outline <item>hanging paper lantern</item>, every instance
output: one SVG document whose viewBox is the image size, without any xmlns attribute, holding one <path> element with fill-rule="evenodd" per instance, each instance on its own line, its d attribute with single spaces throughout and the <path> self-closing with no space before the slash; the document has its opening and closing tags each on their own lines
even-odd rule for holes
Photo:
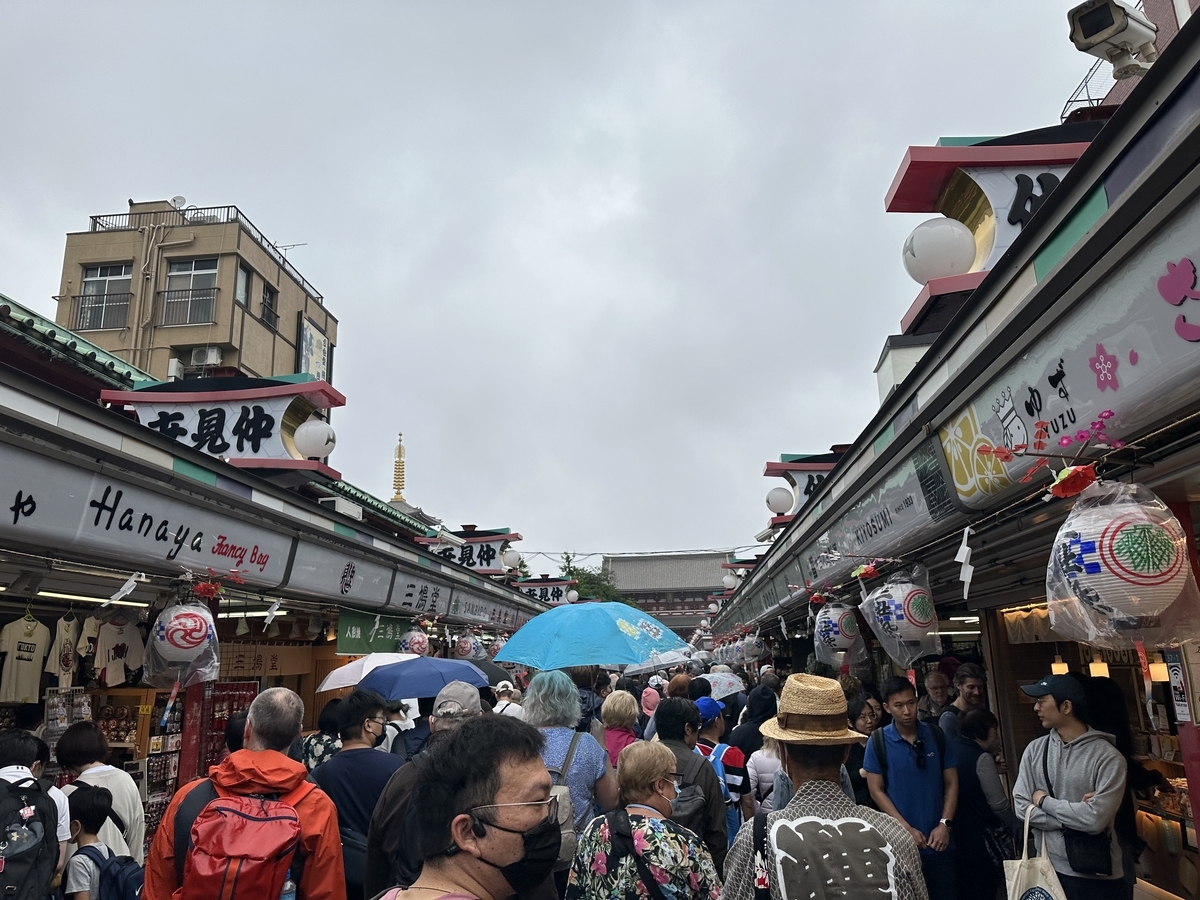
<svg viewBox="0 0 1200 900">
<path fill-rule="evenodd" d="M 476 636 L 469 634 L 464 634 L 456 640 L 453 646 L 453 654 L 454 658 L 462 660 L 469 660 L 475 658 L 481 649 L 481 644 Z"/>
<path fill-rule="evenodd" d="M 487 646 L 487 655 L 493 658 L 498 655 L 500 651 L 505 645 L 507 641 L 507 638 L 503 636 L 498 636 Z"/>
<path fill-rule="evenodd" d="M 1059 601 L 1077 598 L 1087 608 L 1119 624 L 1132 625 L 1139 618 L 1160 615 L 1180 596 L 1190 577 L 1184 529 L 1163 502 L 1141 486 L 1121 484 L 1107 485 L 1096 484 L 1086 489 L 1055 538 L 1047 574 L 1048 598 Z"/>
<path fill-rule="evenodd" d="M 876 633 L 909 642 L 922 642 L 936 622 L 936 610 L 928 589 L 925 585 L 904 581 L 892 581 L 873 591 L 868 598 L 869 613 L 873 619 L 872 625 Z"/>
<path fill-rule="evenodd" d="M 217 643 L 213 620 L 210 612 L 196 603 L 170 607 L 159 614 L 152 631 L 151 639 L 155 649 L 162 659 L 174 663 L 189 663 L 194 660 L 204 651 Z"/>
<path fill-rule="evenodd" d="M 744 658 L 750 661 L 754 661 L 759 659 L 766 655 L 766 643 L 759 635 L 755 634 L 745 638 L 741 645 Z"/>
<path fill-rule="evenodd" d="M 411 653 L 423 656 L 428 654 L 429 646 L 428 634 L 414 627 L 402 635 L 398 643 L 398 651 L 404 653 Z"/>
<path fill-rule="evenodd" d="M 818 612 L 815 622 L 815 639 L 831 650 L 839 652 L 851 649 L 859 637 L 859 627 L 853 609 L 826 605 Z"/>
</svg>

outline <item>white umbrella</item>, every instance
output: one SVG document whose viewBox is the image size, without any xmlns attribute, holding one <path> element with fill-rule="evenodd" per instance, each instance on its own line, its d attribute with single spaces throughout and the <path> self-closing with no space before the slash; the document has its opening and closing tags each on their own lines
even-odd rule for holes
<svg viewBox="0 0 1200 900">
<path fill-rule="evenodd" d="M 654 671 L 660 668 L 669 668 L 673 666 L 685 664 L 691 660 L 691 648 L 687 650 L 673 650 L 662 653 L 655 653 L 648 659 L 640 664 L 628 666 L 625 670 L 625 674 L 639 674 Z"/>
<path fill-rule="evenodd" d="M 375 652 L 350 662 L 330 672 L 318 687 L 317 692 L 335 690 L 355 686 L 370 672 L 377 667 L 416 658 L 416 654 L 389 652 Z"/>
</svg>

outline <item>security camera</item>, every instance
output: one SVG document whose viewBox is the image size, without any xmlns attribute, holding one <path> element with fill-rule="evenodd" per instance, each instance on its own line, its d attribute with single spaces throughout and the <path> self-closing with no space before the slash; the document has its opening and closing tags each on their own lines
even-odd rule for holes
<svg viewBox="0 0 1200 900">
<path fill-rule="evenodd" d="M 1158 28 L 1126 0 L 1088 0 L 1069 11 L 1070 36 L 1076 48 L 1113 64 L 1113 76 L 1118 80 L 1144 75 L 1157 57 L 1154 42 Z M 1143 60 L 1134 59 L 1134 54 L 1139 54 Z"/>
</svg>

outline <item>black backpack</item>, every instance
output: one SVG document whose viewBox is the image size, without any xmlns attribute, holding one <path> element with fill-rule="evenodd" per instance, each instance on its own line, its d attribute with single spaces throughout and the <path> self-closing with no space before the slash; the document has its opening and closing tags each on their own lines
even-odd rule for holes
<svg viewBox="0 0 1200 900">
<path fill-rule="evenodd" d="M 111 853 L 106 857 L 93 844 L 78 848 L 75 854 L 87 857 L 96 867 L 99 873 L 99 894 L 90 900 L 138 900 L 142 894 L 144 879 L 144 869 L 131 857 L 118 855 Z"/>
<path fill-rule="evenodd" d="M 883 789 L 886 793 L 888 782 L 888 765 L 883 728 L 878 728 L 870 735 L 870 742 L 875 751 L 876 759 L 880 768 L 883 781 Z M 931 730 L 938 753 L 939 768 L 943 767 L 946 751 L 946 740 L 945 735 L 938 725 L 931 723 L 926 723 Z"/>
<path fill-rule="evenodd" d="M 349 896 L 362 896 L 366 872 L 367 836 L 346 825 L 339 826 L 342 847 L 345 880 Z M 322 781 L 326 773 L 323 772 L 325 763 L 311 771 L 309 779 L 328 793 Z"/>
<path fill-rule="evenodd" d="M 704 834 L 704 826 L 709 806 L 709 802 L 702 787 L 695 782 L 702 768 L 709 761 L 702 755 L 696 752 L 693 758 L 689 760 L 682 775 L 682 788 L 672 804 L 672 811 L 669 818 L 702 839 Z"/>
<path fill-rule="evenodd" d="M 49 782 L 36 780 L 31 777 L 12 784 L 7 779 L 0 779 L 0 839 L 4 843 L 0 856 L 0 894 L 7 900 L 42 900 L 49 895 L 58 862 L 59 844 L 57 836 L 58 820 L 58 806 L 48 792 Z"/>
</svg>

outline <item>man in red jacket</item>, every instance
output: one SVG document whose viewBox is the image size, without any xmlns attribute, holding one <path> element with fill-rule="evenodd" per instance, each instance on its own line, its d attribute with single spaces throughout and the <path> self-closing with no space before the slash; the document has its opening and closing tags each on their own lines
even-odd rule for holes
<svg viewBox="0 0 1200 900">
<path fill-rule="evenodd" d="M 300 733 L 303 716 L 303 701 L 289 689 L 278 687 L 261 692 L 250 705 L 245 732 L 245 748 L 230 755 L 225 761 L 209 770 L 213 786 L 232 794 L 286 795 L 306 781 L 308 773 L 304 765 L 288 758 L 285 752 Z M 316 787 L 295 804 L 301 827 L 302 873 L 297 892 L 297 900 L 346 900 L 342 848 L 336 811 L 329 797 Z M 145 868 L 145 900 L 170 900 L 180 886 L 174 823 L 181 804 L 191 792 L 206 782 L 200 778 L 180 788 L 173 797 L 154 836 Z"/>
</svg>

